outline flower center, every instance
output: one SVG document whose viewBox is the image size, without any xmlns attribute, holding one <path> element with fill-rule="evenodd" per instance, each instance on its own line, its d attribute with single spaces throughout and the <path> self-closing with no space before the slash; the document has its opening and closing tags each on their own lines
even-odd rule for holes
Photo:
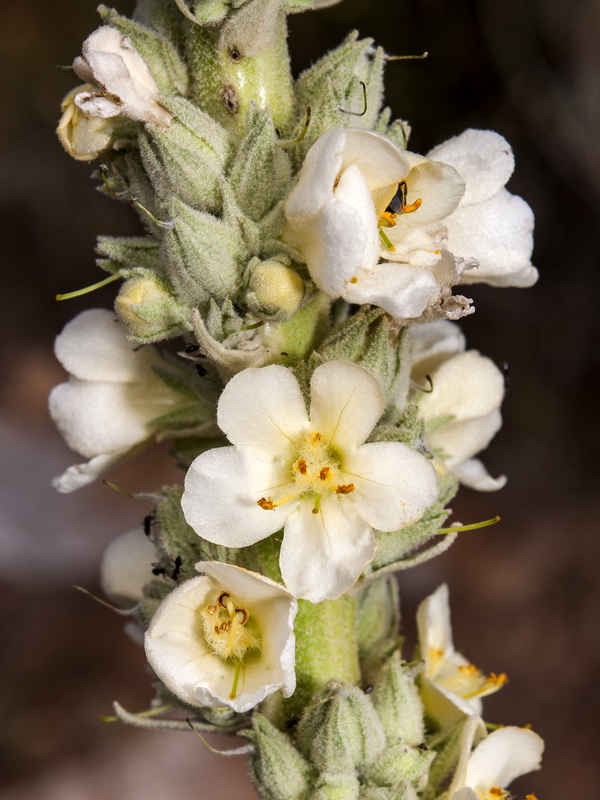
<svg viewBox="0 0 600 800">
<path fill-rule="evenodd" d="M 507 794 L 505 790 L 499 787 L 491 787 L 490 789 L 485 791 L 479 792 L 477 794 L 480 800 L 503 800 L 507 798 Z"/>
<path fill-rule="evenodd" d="M 455 664 L 445 658 L 442 650 L 431 648 L 429 653 L 430 665 L 428 677 L 439 685 L 467 700 L 472 698 L 486 696 L 499 690 L 508 680 L 506 674 L 491 673 L 488 678 L 473 664 Z"/>
<path fill-rule="evenodd" d="M 247 624 L 250 619 L 250 612 L 245 608 L 237 606 L 230 596 L 226 591 L 222 591 L 214 605 L 209 605 L 200 611 L 203 623 L 205 639 L 213 652 L 223 660 L 233 659 L 241 661 L 249 652 L 260 648 L 260 637 Z"/>
<path fill-rule="evenodd" d="M 314 499 L 313 513 L 319 513 L 321 498 L 323 494 L 345 495 L 353 492 L 355 488 L 353 483 L 344 483 L 344 476 L 340 466 L 340 459 L 337 453 L 323 441 L 322 434 L 318 432 L 311 432 L 305 436 L 299 445 L 296 458 L 291 465 L 291 480 L 282 489 L 280 494 L 265 498 L 260 498 L 257 502 L 263 509 L 270 510 L 298 497 Z"/>
<path fill-rule="evenodd" d="M 422 200 L 420 197 L 411 204 L 407 204 L 407 199 L 408 187 L 406 181 L 401 181 L 398 185 L 397 191 L 391 200 L 386 209 L 379 218 L 378 223 L 378 229 L 380 237 L 387 248 L 392 252 L 397 250 L 383 229 L 396 226 L 396 216 L 399 214 L 414 213 L 422 204 Z"/>
</svg>

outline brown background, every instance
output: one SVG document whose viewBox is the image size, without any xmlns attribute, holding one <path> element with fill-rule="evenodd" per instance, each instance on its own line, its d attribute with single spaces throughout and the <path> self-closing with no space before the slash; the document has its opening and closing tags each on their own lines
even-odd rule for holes
<svg viewBox="0 0 600 800">
<path fill-rule="evenodd" d="M 510 189 L 526 197 L 536 211 L 538 286 L 526 291 L 473 287 L 478 313 L 463 323 L 470 345 L 510 367 L 512 387 L 505 404 L 505 426 L 484 458 L 493 474 L 508 473 L 508 488 L 491 496 L 463 490 L 454 507 L 463 523 L 501 514 L 504 522 L 486 532 L 465 534 L 448 554 L 402 577 L 404 616 L 410 638 L 416 604 L 445 579 L 450 584 L 457 646 L 484 669 L 509 673 L 510 685 L 486 703 L 487 717 L 498 722 L 532 724 L 548 741 L 544 770 L 514 785 L 516 795 L 534 791 L 541 800 L 593 795 L 598 783 L 598 659 L 599 653 L 598 510 L 597 341 L 593 321 L 597 302 L 600 105 L 598 97 L 600 6 L 593 0 L 510 0 L 400 1 L 347 0 L 336 8 L 292 18 L 294 67 L 301 70 L 355 26 L 395 54 L 430 52 L 428 60 L 389 64 L 387 102 L 414 126 L 411 148 L 422 152 L 468 126 L 498 129 L 514 145 L 518 166 Z M 55 64 L 69 64 L 97 22 L 92 2 L 61 0 L 4 3 L 2 7 L 1 206 L 2 233 L 0 439 L 2 443 L 0 601 L 2 621 L 1 796 L 7 800 L 95 800 L 109 797 L 121 800 L 207 800 L 217 793 L 232 800 L 255 796 L 245 781 L 243 759 L 220 760 L 189 735 L 140 732 L 97 722 L 115 697 L 132 710 L 144 708 L 150 695 L 142 654 L 123 634 L 121 620 L 69 588 L 74 582 L 97 590 L 97 565 L 106 541 L 141 520 L 147 508 L 96 485 L 67 497 L 54 495 L 48 481 L 73 460 L 46 417 L 45 396 L 63 374 L 52 358 L 51 340 L 67 320 L 89 305 L 110 305 L 112 291 L 58 305 L 53 294 L 86 285 L 100 278 L 93 261 L 94 235 L 134 233 L 139 229 L 131 212 L 94 191 L 89 167 L 69 160 L 53 136 L 60 100 L 73 83 L 71 74 L 54 71 Z M 135 489 L 150 489 L 175 478 L 166 458 L 144 458 L 116 473 L 116 481 Z"/>
</svg>

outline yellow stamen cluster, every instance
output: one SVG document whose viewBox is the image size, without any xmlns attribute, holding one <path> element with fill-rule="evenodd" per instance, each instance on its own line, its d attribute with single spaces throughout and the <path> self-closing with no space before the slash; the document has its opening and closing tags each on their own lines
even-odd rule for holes
<svg viewBox="0 0 600 800">
<path fill-rule="evenodd" d="M 497 674 L 492 672 L 487 678 L 474 664 L 456 664 L 444 659 L 444 654 L 442 650 L 431 648 L 429 654 L 430 665 L 429 670 L 429 677 L 439 685 L 467 700 L 477 697 L 484 697 L 497 691 L 508 682 L 508 677 L 503 673 Z"/>
<path fill-rule="evenodd" d="M 314 498 L 313 514 L 319 513 L 321 496 L 329 494 L 344 495 L 351 493 L 355 490 L 354 484 L 342 482 L 344 475 L 340 467 L 340 457 L 323 440 L 322 434 L 318 432 L 311 432 L 300 441 L 295 459 L 291 465 L 291 481 L 281 487 L 278 493 L 271 496 L 258 498 L 257 505 L 266 510 L 271 510 L 299 497 Z"/>
<path fill-rule="evenodd" d="M 482 800 L 507 800 L 508 794 L 505 790 L 499 787 L 492 787 L 488 790 L 483 792 L 478 792 L 478 797 Z"/>
<path fill-rule="evenodd" d="M 260 639 L 256 633 L 246 626 L 251 616 L 246 608 L 238 607 L 227 592 L 221 592 L 215 604 L 200 610 L 206 642 L 215 654 L 224 660 L 233 659 L 242 660 L 250 651 L 260 649 Z"/>
</svg>

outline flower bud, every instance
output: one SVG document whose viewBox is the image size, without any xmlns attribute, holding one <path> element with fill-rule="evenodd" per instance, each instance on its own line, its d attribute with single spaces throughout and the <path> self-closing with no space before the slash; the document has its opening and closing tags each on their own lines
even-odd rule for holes
<svg viewBox="0 0 600 800">
<path fill-rule="evenodd" d="M 271 317 L 279 317 L 289 318 L 299 307 L 304 295 L 304 283 L 296 271 L 282 263 L 274 260 L 259 262 L 252 271 L 249 283 L 249 290 L 248 303 L 251 308 Z"/>
<path fill-rule="evenodd" d="M 115 302 L 115 311 L 121 322 L 136 339 L 147 342 L 159 340 L 180 332 L 182 327 L 188 328 L 188 310 L 176 300 L 161 280 L 153 276 L 139 275 L 124 281 Z"/>
<path fill-rule="evenodd" d="M 385 736 L 381 723 L 367 695 L 357 687 L 337 681 L 331 681 L 319 692 L 303 716 L 298 727 L 298 746 L 307 758 L 319 769 L 333 773 L 354 775 L 356 770 L 371 762 L 379 755 L 386 745 Z"/>
<path fill-rule="evenodd" d="M 293 745 L 287 735 L 279 731 L 263 716 L 257 713 L 252 718 L 253 730 L 249 737 L 253 740 L 255 747 L 250 759 L 250 766 L 252 778 L 262 797 L 268 800 L 303 800 L 307 797 L 312 780 L 312 771 L 309 764 Z"/>
<path fill-rule="evenodd" d="M 143 586 L 153 578 L 152 571 L 152 563 L 156 558 L 155 548 L 151 541 L 145 535 L 140 526 L 118 536 L 110 541 L 103 555 L 101 565 L 101 584 L 104 594 L 113 601 L 124 606 L 132 605 L 142 600 L 143 596 Z"/>
<path fill-rule="evenodd" d="M 75 88 L 65 96 L 61 104 L 61 108 L 63 112 L 56 131 L 59 139 L 67 153 L 75 159 L 81 161 L 89 161 L 99 157 L 103 153 L 113 145 L 115 124 L 113 119 L 109 118 L 92 117 L 86 114 L 75 105 L 74 99 L 79 93 L 91 91 L 92 87 L 86 84 Z"/>
<path fill-rule="evenodd" d="M 380 672 L 371 697 L 372 702 L 379 716 L 388 741 L 395 742 L 400 741 L 413 746 L 418 746 L 424 741 L 425 735 L 423 706 L 421 701 L 418 687 L 415 681 L 415 669 L 402 662 L 399 654 L 395 653 L 387 662 Z"/>
<path fill-rule="evenodd" d="M 424 750 L 403 744 L 397 744 L 386 749 L 369 769 L 368 774 L 370 780 L 379 785 L 390 786 L 402 781 L 408 782 L 419 791 L 423 790 L 427 784 L 430 766 L 436 755 L 435 751 Z"/>
<path fill-rule="evenodd" d="M 323 773 L 319 778 L 316 784 L 314 792 L 311 796 L 311 800 L 358 800 L 360 788 L 359 780 L 356 775 L 350 774 Z"/>
</svg>

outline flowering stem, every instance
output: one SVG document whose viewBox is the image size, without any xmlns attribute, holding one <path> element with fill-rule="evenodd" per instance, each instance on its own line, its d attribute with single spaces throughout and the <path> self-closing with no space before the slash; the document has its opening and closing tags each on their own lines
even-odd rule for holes
<svg viewBox="0 0 600 800">
<path fill-rule="evenodd" d="M 295 623 L 296 645 L 296 665 L 297 687 L 293 696 L 282 703 L 283 721 L 306 710 L 316 692 L 332 679 L 358 685 L 360 678 L 356 632 L 356 603 L 353 597 L 346 595 L 334 601 L 326 601 L 316 604 L 301 600 Z"/>
</svg>

